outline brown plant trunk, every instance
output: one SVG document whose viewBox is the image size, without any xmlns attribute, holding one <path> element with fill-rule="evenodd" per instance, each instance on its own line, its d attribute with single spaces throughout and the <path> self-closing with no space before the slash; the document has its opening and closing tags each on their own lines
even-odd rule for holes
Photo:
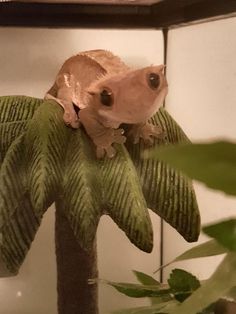
<svg viewBox="0 0 236 314">
<path fill-rule="evenodd" d="M 94 248 L 90 251 L 84 251 L 76 240 L 69 223 L 60 206 L 60 204 L 56 204 L 56 213 L 55 236 L 56 250 L 57 272 L 58 309 L 58 314 L 98 314 L 98 289 L 97 284 L 88 284 L 88 278 L 98 278 L 96 240 L 94 244 Z"/>
<path fill-rule="evenodd" d="M 233 302 L 222 299 L 220 299 L 216 304 L 214 309 L 214 313 L 217 314 L 235 314 L 236 312 L 236 302 Z"/>
</svg>

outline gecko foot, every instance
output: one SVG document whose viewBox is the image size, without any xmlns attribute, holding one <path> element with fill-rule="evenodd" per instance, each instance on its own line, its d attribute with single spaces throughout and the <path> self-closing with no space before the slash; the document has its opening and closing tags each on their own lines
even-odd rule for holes
<svg viewBox="0 0 236 314">
<path fill-rule="evenodd" d="M 113 158 L 115 156 L 116 152 L 116 151 L 113 146 L 110 146 L 105 148 L 101 147 L 97 147 L 96 151 L 96 155 L 98 159 L 100 159 L 104 157 L 106 154 L 108 157 L 109 158 Z"/>
<path fill-rule="evenodd" d="M 78 116 L 75 111 L 65 111 L 63 117 L 63 119 L 66 125 L 76 129 L 79 128 L 80 124 Z"/>
<path fill-rule="evenodd" d="M 122 144 L 126 141 L 126 137 L 122 135 L 124 134 L 124 129 L 107 129 L 105 133 L 94 139 L 94 142 L 97 147 L 96 152 L 97 159 L 98 158 L 103 158 L 107 154 L 108 158 L 112 158 L 115 156 L 116 152 L 115 148 L 111 145 L 114 143 Z"/>
<path fill-rule="evenodd" d="M 158 138 L 160 139 L 164 138 L 165 134 L 161 127 L 148 123 L 144 124 L 139 124 L 132 126 L 131 130 L 129 131 L 128 135 L 133 138 L 133 143 L 136 144 L 139 142 L 140 138 L 142 138 L 143 139 L 145 144 L 152 145 L 154 141 L 154 138 Z"/>
</svg>

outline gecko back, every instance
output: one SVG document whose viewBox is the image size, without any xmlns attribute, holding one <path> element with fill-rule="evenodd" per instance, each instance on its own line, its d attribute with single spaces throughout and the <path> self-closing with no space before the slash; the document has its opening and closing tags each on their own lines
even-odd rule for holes
<svg viewBox="0 0 236 314">
<path fill-rule="evenodd" d="M 45 96 L 45 99 L 53 99 L 64 108 L 64 115 L 63 117 L 66 124 L 71 126 L 74 128 L 79 128 L 79 123 L 78 117 L 74 105 L 80 109 L 85 108 L 87 103 L 87 95 L 86 91 L 93 82 L 97 81 L 108 74 L 113 75 L 129 70 L 127 65 L 118 57 L 108 51 L 102 50 L 92 50 L 83 52 L 71 57 L 64 62 L 56 77 L 54 84 L 48 91 Z"/>
</svg>

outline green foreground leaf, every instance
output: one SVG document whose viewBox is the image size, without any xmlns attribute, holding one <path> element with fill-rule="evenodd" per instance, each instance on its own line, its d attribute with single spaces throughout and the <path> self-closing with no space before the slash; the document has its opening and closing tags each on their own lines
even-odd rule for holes
<svg viewBox="0 0 236 314">
<path fill-rule="evenodd" d="M 182 254 L 170 262 L 157 269 L 154 273 L 158 272 L 159 270 L 164 268 L 176 262 L 191 259 L 206 257 L 214 256 L 224 254 L 228 252 L 228 250 L 217 242 L 216 240 L 210 240 L 206 242 L 196 246 L 186 251 Z"/>
<path fill-rule="evenodd" d="M 218 223 L 203 227 L 203 232 L 209 236 L 213 238 L 218 242 L 225 248 L 231 251 L 236 251 L 236 219 L 228 219 L 230 220 L 223 221 Z"/>
<path fill-rule="evenodd" d="M 227 294 L 236 284 L 236 271 L 235 273 L 236 265 L 236 253 L 228 253 L 224 259 L 210 278 L 202 284 L 202 286 L 195 291 L 187 300 L 180 305 L 175 307 L 170 313 L 173 314 L 195 314 L 199 312 L 205 308 L 210 304 L 214 303 L 220 298 L 227 295 Z"/>
<path fill-rule="evenodd" d="M 160 283 L 154 278 L 142 272 L 137 271 L 133 271 L 134 274 L 139 282 L 144 285 L 160 285 Z M 159 304 L 167 300 L 163 300 L 163 296 L 161 297 L 153 297 L 149 298 L 150 301 L 152 305 Z M 169 296 L 168 295 L 167 299 L 170 300 Z"/>
<path fill-rule="evenodd" d="M 188 250 L 176 258 L 173 262 L 182 261 L 184 260 L 198 258 L 207 257 L 224 254 L 225 252 L 226 254 L 228 250 L 219 244 L 217 241 L 213 240 L 210 240 L 206 242 L 192 248 Z"/>
<path fill-rule="evenodd" d="M 171 291 L 170 289 L 162 288 L 158 285 L 144 285 L 128 283 L 123 283 L 106 281 L 107 284 L 113 287 L 118 291 L 123 294 L 127 296 L 136 298 L 147 297 L 159 297 L 167 295 L 168 296 L 170 295 Z"/>
<path fill-rule="evenodd" d="M 228 297 L 234 300 L 235 302 L 236 300 L 236 286 L 231 289 L 230 290 L 227 294 L 227 298 Z"/>
<path fill-rule="evenodd" d="M 138 271 L 133 271 L 134 274 L 140 283 L 144 285 L 160 285 L 160 283 L 154 278 L 142 272 Z"/>
<path fill-rule="evenodd" d="M 198 279 L 190 273 L 185 271 L 181 269 L 173 269 L 168 280 L 168 283 L 172 292 L 175 296 L 176 300 L 180 302 L 182 302 L 191 295 L 193 291 L 194 291 L 200 287 L 200 283 Z"/>
<path fill-rule="evenodd" d="M 117 311 L 113 312 L 115 314 L 159 314 L 157 313 L 164 314 L 168 314 L 172 307 L 173 308 L 176 304 L 176 302 L 175 301 L 171 301 L 167 303 L 161 303 L 150 306 L 142 307 L 130 308 Z"/>
<path fill-rule="evenodd" d="M 146 156 L 163 161 L 167 163 L 176 169 L 181 171 L 191 178 L 202 182 L 212 189 L 220 190 L 231 195 L 236 195 L 236 144 L 224 141 L 207 144 L 183 144 L 176 146 L 170 146 L 152 150 L 146 152 Z"/>
</svg>

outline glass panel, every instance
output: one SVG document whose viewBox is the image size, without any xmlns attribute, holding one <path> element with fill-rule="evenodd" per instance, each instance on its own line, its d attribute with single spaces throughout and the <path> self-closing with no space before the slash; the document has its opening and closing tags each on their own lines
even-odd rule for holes
<svg viewBox="0 0 236 314">
<path fill-rule="evenodd" d="M 236 110 L 236 91 L 235 87 L 236 71 L 236 39 L 235 34 L 236 18 L 223 20 L 189 27 L 184 27 L 169 32 L 168 59 L 168 79 L 170 88 L 167 100 L 167 109 L 176 119 L 193 141 L 205 141 L 224 138 L 236 141 L 236 126 L 235 122 Z M 196 184 L 196 190 L 203 224 L 222 219 L 229 216 L 235 216 L 236 204 L 236 199 L 231 197 L 227 197 L 221 193 L 214 192 L 206 188 L 200 184 Z M 183 239 L 173 230 L 169 227 L 165 225 L 165 239 L 164 243 L 165 257 L 165 262 L 168 262 L 191 246 L 185 243 Z M 203 278 L 208 277 L 215 267 L 219 259 L 217 258 L 210 258 L 207 267 L 199 261 L 191 261 L 176 264 L 176 267 L 185 267 Z M 206 238 L 202 236 L 200 240 L 205 242 Z"/>
</svg>

